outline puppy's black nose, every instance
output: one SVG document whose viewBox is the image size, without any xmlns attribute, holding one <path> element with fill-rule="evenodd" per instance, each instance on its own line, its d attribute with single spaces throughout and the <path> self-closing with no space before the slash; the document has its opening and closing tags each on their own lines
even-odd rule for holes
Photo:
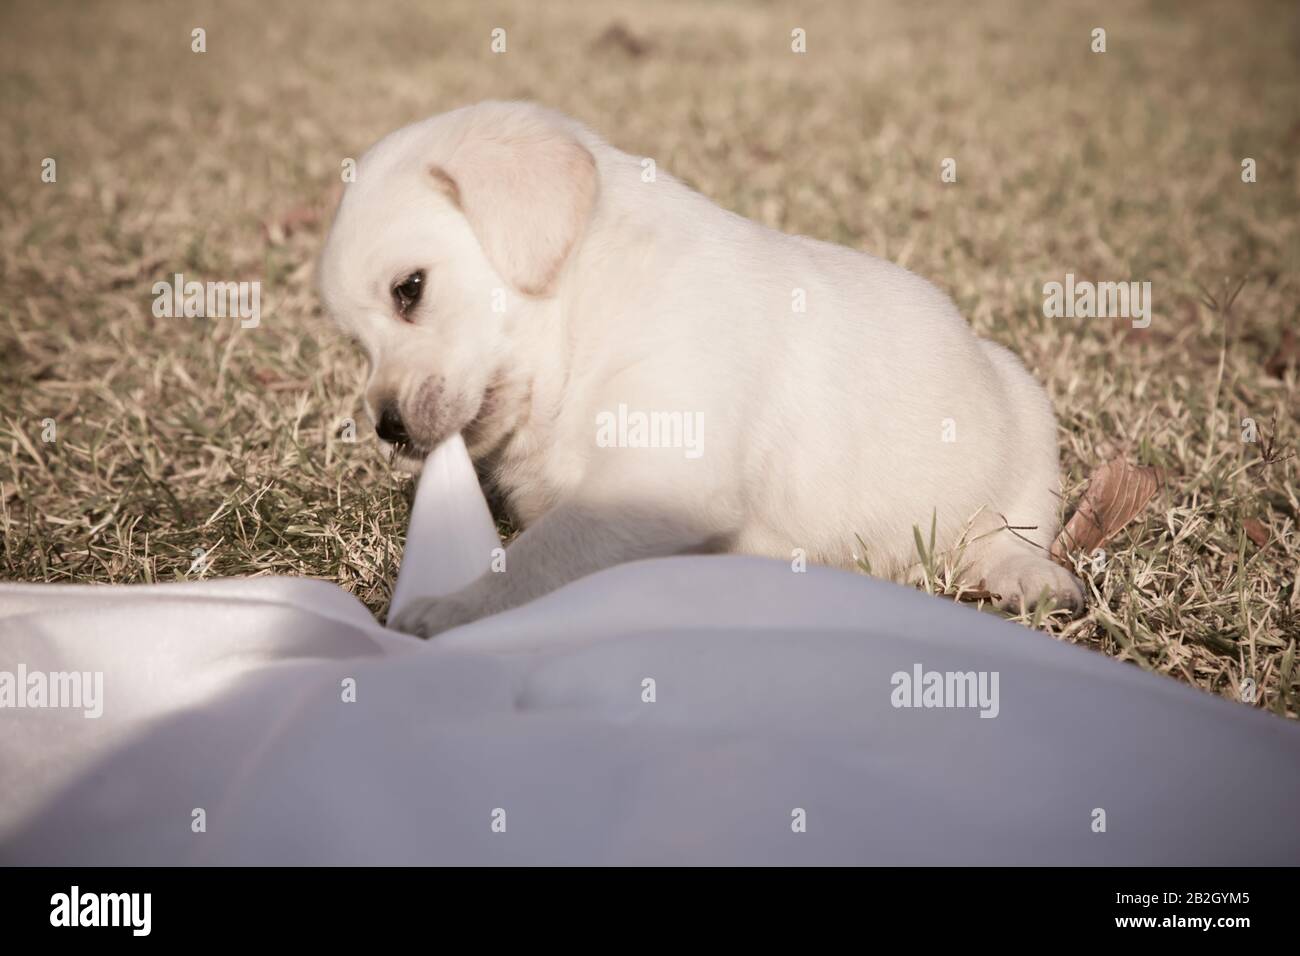
<svg viewBox="0 0 1300 956">
<path fill-rule="evenodd" d="M 377 433 L 382 440 L 395 444 L 409 444 L 410 438 L 396 404 L 390 403 L 383 407 L 376 429 Z"/>
</svg>

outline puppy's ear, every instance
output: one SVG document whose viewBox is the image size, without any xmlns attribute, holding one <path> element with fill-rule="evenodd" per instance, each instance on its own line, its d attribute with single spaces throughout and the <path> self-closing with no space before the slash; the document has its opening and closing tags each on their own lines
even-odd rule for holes
<svg viewBox="0 0 1300 956">
<path fill-rule="evenodd" d="M 549 294 L 564 262 L 586 226 L 597 192 L 596 163 L 590 152 L 567 131 L 540 115 L 491 112 L 473 121 L 449 158 L 428 168 L 436 184 L 460 207 L 495 270 L 523 294 L 538 296 Z"/>
</svg>

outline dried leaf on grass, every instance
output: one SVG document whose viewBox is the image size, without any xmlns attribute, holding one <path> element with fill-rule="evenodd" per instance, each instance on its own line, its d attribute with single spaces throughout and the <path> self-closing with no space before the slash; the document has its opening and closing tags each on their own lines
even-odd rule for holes
<svg viewBox="0 0 1300 956">
<path fill-rule="evenodd" d="M 1276 350 L 1265 363 L 1264 370 L 1271 376 L 1279 379 L 1283 378 L 1288 367 L 1295 366 L 1300 366 L 1300 340 L 1291 329 L 1286 329 Z"/>
<path fill-rule="evenodd" d="M 1079 552 L 1090 553 L 1110 539 L 1138 515 L 1165 481 L 1163 469 L 1135 465 L 1118 458 L 1105 463 L 1092 474 L 1080 505 L 1051 547 L 1051 557 L 1067 568 L 1072 567 L 1070 555 Z"/>
<path fill-rule="evenodd" d="M 341 199 L 343 188 L 341 181 L 334 184 L 326 194 L 315 202 L 305 202 L 295 206 L 277 215 L 273 215 L 262 222 L 263 233 L 269 242 L 274 245 L 280 244 L 295 233 L 314 229 L 332 216 Z"/>
<path fill-rule="evenodd" d="M 639 58 L 651 51 L 651 43 L 634 34 L 622 23 L 616 22 L 611 25 L 592 42 L 591 48 L 598 52 L 613 51 L 631 58 Z"/>
<path fill-rule="evenodd" d="M 1271 536 L 1267 526 L 1261 521 L 1257 519 L 1252 518 L 1246 519 L 1242 522 L 1245 533 L 1258 547 L 1263 548 L 1269 543 Z"/>
</svg>

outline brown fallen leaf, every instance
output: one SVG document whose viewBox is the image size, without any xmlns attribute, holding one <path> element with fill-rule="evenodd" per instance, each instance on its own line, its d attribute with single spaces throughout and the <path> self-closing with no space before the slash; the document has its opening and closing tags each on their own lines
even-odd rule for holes
<svg viewBox="0 0 1300 956">
<path fill-rule="evenodd" d="M 631 58 L 640 58 L 650 51 L 651 47 L 650 43 L 634 34 L 623 23 L 615 22 L 610 26 L 592 42 L 591 48 L 596 51 L 615 51 Z"/>
<path fill-rule="evenodd" d="M 307 388 L 307 382 L 283 377 L 273 370 L 265 368 L 255 368 L 252 373 L 252 378 L 261 386 L 263 391 L 272 392 L 289 391 Z"/>
<path fill-rule="evenodd" d="M 990 591 L 984 586 L 985 582 L 982 579 L 977 587 L 969 588 L 962 588 L 957 598 L 963 602 L 969 602 L 990 601 L 995 600 L 1001 596 Z"/>
<path fill-rule="evenodd" d="M 1272 377 L 1282 379 L 1288 366 L 1300 366 L 1300 340 L 1291 329 L 1286 329 L 1276 350 L 1264 365 L 1265 372 Z"/>
<path fill-rule="evenodd" d="M 1258 519 L 1250 518 L 1242 521 L 1243 528 L 1246 534 L 1258 547 L 1263 548 L 1269 543 L 1271 536 L 1267 526 Z"/>
<path fill-rule="evenodd" d="M 1070 555 L 1078 552 L 1090 553 L 1110 539 L 1131 521 L 1146 505 L 1164 482 L 1164 469 L 1134 465 L 1122 459 L 1116 458 L 1104 464 L 1093 473 L 1080 505 L 1051 547 L 1051 557 L 1066 568 L 1073 568 Z"/>
<path fill-rule="evenodd" d="M 261 223 L 265 238 L 273 245 L 281 244 L 289 237 L 298 232 L 311 229 L 322 223 L 327 217 L 332 218 L 341 200 L 344 187 L 341 179 L 332 185 L 326 193 L 315 201 L 301 203 L 281 213 L 271 216 Z"/>
</svg>

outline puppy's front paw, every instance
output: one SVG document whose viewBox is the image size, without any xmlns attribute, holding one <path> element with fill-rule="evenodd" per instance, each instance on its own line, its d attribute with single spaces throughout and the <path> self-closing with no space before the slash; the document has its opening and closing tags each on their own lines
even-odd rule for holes
<svg viewBox="0 0 1300 956">
<path fill-rule="evenodd" d="M 1034 610 L 1043 600 L 1051 600 L 1057 609 L 1068 609 L 1077 615 L 1084 607 L 1084 595 L 1078 580 L 1062 567 L 1046 557 L 1030 554 L 1017 554 L 1003 559 L 985 576 L 985 588 L 999 596 L 998 606 L 1004 610 L 1015 612 Z"/>
<path fill-rule="evenodd" d="M 429 638 L 473 620 L 480 616 L 464 602 L 454 597 L 416 599 L 395 615 L 390 615 L 386 625 L 390 628 L 424 638 Z"/>
</svg>

